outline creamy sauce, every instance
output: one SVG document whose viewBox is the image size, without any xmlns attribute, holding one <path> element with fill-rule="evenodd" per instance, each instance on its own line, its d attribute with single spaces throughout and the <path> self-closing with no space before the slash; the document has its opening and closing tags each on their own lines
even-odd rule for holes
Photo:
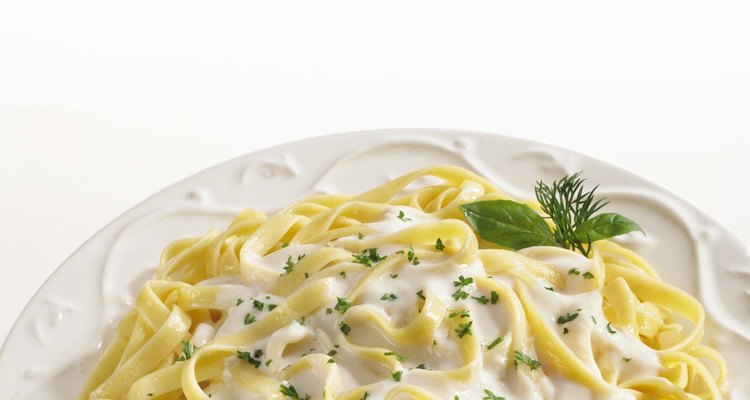
<svg viewBox="0 0 750 400">
<path fill-rule="evenodd" d="M 587 388 L 552 371 L 537 383 L 527 382 L 508 372 L 511 361 L 503 355 L 511 340 L 504 340 L 491 351 L 484 351 L 471 366 L 471 378 L 467 381 L 451 381 L 430 371 L 449 370 L 462 366 L 456 341 L 450 339 L 450 329 L 444 320 L 432 348 L 414 347 L 394 347 L 377 329 L 366 324 L 353 325 L 351 333 L 345 337 L 339 331 L 340 313 L 322 308 L 306 317 L 304 322 L 294 322 L 248 347 L 246 351 L 263 351 L 261 373 L 278 376 L 283 369 L 303 357 L 326 357 L 332 351 L 342 390 L 368 385 L 371 399 L 383 398 L 389 390 L 401 383 L 418 386 L 441 398 L 477 399 L 486 396 L 485 389 L 508 398 L 523 400 L 561 398 L 590 399 L 634 399 L 628 392 L 612 387 L 610 393 L 596 396 Z M 593 265 L 587 258 L 572 252 L 551 257 L 541 248 L 528 248 L 519 253 L 543 261 L 565 278 L 564 288 L 553 292 L 544 288 L 552 285 L 540 279 L 531 285 L 529 293 L 541 316 L 573 352 L 578 355 L 592 372 L 598 375 L 601 367 L 628 379 L 654 376 L 661 369 L 657 353 L 624 331 L 610 333 L 602 310 L 602 298 L 592 281 L 567 272 L 576 267 L 581 273 L 592 272 Z M 456 289 L 453 283 L 460 275 L 476 279 L 489 276 L 479 259 L 468 265 L 435 266 L 448 256 L 434 259 L 422 259 L 419 265 L 405 264 L 394 270 L 395 278 L 386 273 L 366 287 L 348 313 L 358 307 L 368 307 L 398 327 L 404 325 L 418 314 L 416 291 L 427 289 L 443 301 L 449 310 L 466 310 L 473 318 L 472 334 L 484 347 L 510 328 L 509 321 L 501 304 L 483 304 L 472 297 L 491 296 L 472 284 L 464 287 L 471 297 L 456 301 L 452 296 Z M 270 283 L 242 282 L 238 278 L 231 284 L 221 285 L 218 302 L 230 309 L 225 321 L 216 332 L 215 338 L 245 329 L 245 315 L 263 318 L 269 311 L 255 308 L 253 299 L 266 304 L 279 304 L 285 299 L 264 293 Z M 431 216 L 407 207 L 389 207 L 382 221 L 366 224 L 372 230 L 368 237 L 386 235 L 419 223 L 432 221 Z M 387 366 L 365 361 L 347 352 L 343 338 L 356 345 L 389 349 L 407 358 L 395 369 L 402 372 L 400 383 L 392 380 Z M 250 255 L 248 261 L 255 268 L 275 276 L 281 275 L 286 258 L 314 252 L 321 246 L 312 245 L 292 245 L 266 256 Z M 314 398 L 322 398 L 324 376 L 316 367 L 294 376 L 290 382 L 302 396 L 309 394 Z M 207 389 L 214 399 L 255 398 L 251 392 L 243 393 L 228 376 L 225 384 L 212 386 Z M 326 278 L 336 280 L 336 297 L 344 297 L 361 276 L 350 273 L 345 277 Z M 520 283 L 509 276 L 498 274 L 492 278 L 511 289 Z M 579 313 L 578 317 L 564 325 L 568 332 L 563 334 L 563 326 L 557 322 L 558 317 L 567 313 Z M 379 246 L 378 253 L 385 255 L 404 250 L 403 246 Z M 332 241 L 331 246 L 342 247 L 346 242 L 359 239 L 355 236 Z M 201 341 L 210 332 L 199 328 Z M 243 361 L 230 357 L 226 366 Z M 401 211 L 410 219 L 405 221 L 397 217 Z M 385 294 L 392 294 L 392 300 L 382 300 Z M 426 369 L 415 368 L 422 363 Z M 335 302 L 327 306 L 333 309 Z"/>
</svg>

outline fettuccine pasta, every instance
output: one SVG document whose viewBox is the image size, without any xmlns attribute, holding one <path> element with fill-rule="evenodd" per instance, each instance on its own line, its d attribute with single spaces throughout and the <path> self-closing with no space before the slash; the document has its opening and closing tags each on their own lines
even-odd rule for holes
<svg viewBox="0 0 750 400">
<path fill-rule="evenodd" d="M 513 252 L 478 238 L 457 206 L 479 200 L 510 199 L 504 192 L 480 176 L 454 166 L 434 166 L 410 173 L 359 195 L 320 195 L 297 201 L 271 217 L 251 209 L 241 212 L 225 231 L 212 231 L 203 237 L 177 240 L 165 249 L 155 278 L 145 283 L 135 299 L 133 310 L 122 320 L 78 398 L 83 399 L 343 399 L 722 399 L 726 370 L 722 356 L 702 343 L 705 316 L 702 306 L 692 296 L 664 282 L 641 256 L 607 239 L 593 242 L 589 256 L 559 247 L 536 246 Z"/>
</svg>

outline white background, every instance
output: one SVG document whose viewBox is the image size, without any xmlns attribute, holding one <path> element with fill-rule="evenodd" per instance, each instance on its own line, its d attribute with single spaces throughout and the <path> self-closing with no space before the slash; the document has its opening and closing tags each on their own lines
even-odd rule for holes
<svg viewBox="0 0 750 400">
<path fill-rule="evenodd" d="M 169 184 L 221 161 L 269 146 L 312 136 L 362 129 L 410 127 L 458 128 L 500 133 L 556 144 L 608 161 L 646 177 L 698 205 L 750 244 L 750 6 L 718 2 L 584 2 L 503 4 L 496 2 L 333 2 L 307 1 L 258 4 L 129 2 L 55 3 L 20 2 L 0 5 L 0 273 L 4 276 L 0 292 L 0 342 L 30 297 L 52 271 L 84 241 L 120 213 Z"/>
</svg>

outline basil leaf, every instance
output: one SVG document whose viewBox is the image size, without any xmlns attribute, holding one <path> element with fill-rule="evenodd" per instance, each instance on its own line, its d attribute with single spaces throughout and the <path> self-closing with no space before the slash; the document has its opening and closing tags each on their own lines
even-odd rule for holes
<svg viewBox="0 0 750 400">
<path fill-rule="evenodd" d="M 575 233 L 577 238 L 582 241 L 591 242 L 616 236 L 635 231 L 643 232 L 643 229 L 635 222 L 617 213 L 605 213 L 596 216 L 585 221 L 576 227 Z"/>
<path fill-rule="evenodd" d="M 475 232 L 483 239 L 515 250 L 538 245 L 557 246 L 552 231 L 542 217 L 529 207 L 518 202 L 507 200 L 485 200 L 458 206 Z"/>
</svg>

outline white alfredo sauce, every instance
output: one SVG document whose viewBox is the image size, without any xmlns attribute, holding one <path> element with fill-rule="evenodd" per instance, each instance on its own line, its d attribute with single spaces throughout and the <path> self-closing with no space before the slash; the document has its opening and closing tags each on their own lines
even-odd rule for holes
<svg viewBox="0 0 750 400">
<path fill-rule="evenodd" d="M 480 399 L 487 396 L 486 391 L 512 400 L 569 399 L 584 400 L 635 399 L 629 392 L 612 387 L 610 393 L 598 394 L 554 371 L 546 371 L 542 362 L 542 378 L 537 382 L 526 381 L 513 371 L 513 356 L 505 357 L 510 340 L 503 340 L 490 350 L 485 347 L 498 337 L 498 332 L 509 332 L 510 322 L 500 304 L 483 304 L 473 298 L 490 295 L 480 292 L 474 283 L 464 287 L 471 297 L 457 301 L 451 295 L 457 290 L 453 282 L 460 276 L 477 278 L 489 276 L 479 259 L 468 265 L 454 265 L 449 268 L 430 268 L 438 260 L 423 260 L 417 265 L 408 264 L 398 267 L 396 279 L 386 273 L 367 287 L 357 301 L 357 307 L 370 307 L 397 326 L 403 326 L 417 315 L 416 292 L 427 288 L 447 305 L 449 310 L 467 310 L 473 319 L 472 334 L 482 345 L 482 354 L 471 366 L 471 378 L 466 381 L 452 381 L 433 372 L 455 369 L 462 366 L 458 347 L 445 318 L 437 333 L 432 348 L 396 348 L 376 328 L 361 325 L 347 336 L 342 336 L 338 327 L 343 315 L 322 308 L 307 316 L 303 323 L 294 322 L 249 347 L 248 352 L 263 351 L 259 372 L 278 376 L 283 368 L 307 355 L 333 355 L 341 391 L 368 385 L 368 399 L 383 399 L 388 391 L 401 383 L 417 386 L 442 399 Z M 517 253 L 543 262 L 560 273 L 566 281 L 565 289 L 554 291 L 546 289 L 550 284 L 541 280 L 527 290 L 540 315 L 568 346 L 596 376 L 605 369 L 626 379 L 655 376 L 661 367 L 657 353 L 629 333 L 610 326 L 602 312 L 602 297 L 592 281 L 581 276 L 591 270 L 594 263 L 577 253 L 544 252 L 544 248 L 527 248 Z M 268 305 L 280 305 L 285 299 L 265 293 L 267 284 L 243 283 L 238 279 L 220 278 L 221 288 L 216 302 L 230 310 L 223 324 L 216 330 L 198 328 L 197 339 L 203 342 L 245 329 L 246 314 L 261 320 L 268 312 Z M 386 366 L 367 363 L 344 349 L 338 341 L 342 337 L 357 345 L 390 348 L 407 359 L 401 363 L 401 381 L 395 382 Z M 367 237 L 385 235 L 416 224 L 435 221 L 434 217 L 409 207 L 393 207 L 387 209 L 383 220 L 365 225 L 373 231 Z M 251 263 L 260 270 L 275 275 L 281 274 L 287 258 L 312 253 L 322 245 L 292 245 L 265 256 L 252 256 Z M 205 390 L 215 399 L 264 399 L 262 395 L 244 390 L 234 383 L 230 373 L 225 373 L 223 385 L 211 385 Z M 312 370 L 293 376 L 291 383 L 302 398 L 308 393 L 312 399 L 321 399 L 324 377 Z M 345 278 L 336 276 L 335 280 L 336 296 L 343 297 L 362 275 L 350 271 Z M 494 275 L 495 282 L 510 288 L 520 284 L 510 276 Z M 378 247 L 378 253 L 384 256 L 406 248 L 395 245 Z M 572 321 L 561 324 L 556 320 L 568 314 L 579 313 Z M 340 247 L 346 240 L 359 240 L 354 236 L 340 239 L 328 245 Z M 245 362 L 231 356 L 226 363 Z M 386 294 L 393 294 L 393 300 L 380 300 Z M 567 273 L 575 267 L 581 274 Z M 401 210 L 406 218 L 397 218 Z"/>
</svg>

